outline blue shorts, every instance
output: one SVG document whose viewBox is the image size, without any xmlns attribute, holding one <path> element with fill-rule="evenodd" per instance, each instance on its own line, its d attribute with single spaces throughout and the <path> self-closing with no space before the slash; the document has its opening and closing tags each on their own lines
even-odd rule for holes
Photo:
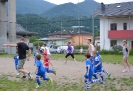
<svg viewBox="0 0 133 91">
<path fill-rule="evenodd" d="M 98 73 L 101 74 L 102 73 L 102 69 L 100 68 L 94 68 L 94 73 Z"/>
<path fill-rule="evenodd" d="M 46 73 L 45 75 L 45 72 L 41 72 L 43 73 L 36 73 L 36 76 L 39 77 L 45 77 Z"/>
<path fill-rule="evenodd" d="M 90 81 L 88 82 L 92 82 L 92 76 L 94 75 L 89 75 L 88 77 L 85 73 L 84 77 Z"/>
</svg>

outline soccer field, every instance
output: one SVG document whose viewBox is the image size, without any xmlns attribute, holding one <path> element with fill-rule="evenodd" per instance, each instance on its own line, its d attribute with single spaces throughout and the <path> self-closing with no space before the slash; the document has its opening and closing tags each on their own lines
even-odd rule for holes
<svg viewBox="0 0 133 91">
<path fill-rule="evenodd" d="M 35 88 L 36 84 L 35 79 L 31 80 L 25 79 L 27 80 L 22 80 L 21 78 L 22 74 L 20 77 L 16 77 L 16 72 L 14 67 L 13 56 L 14 55 L 0 55 L 1 66 L 0 67 L 0 91 L 84 91 L 85 84 L 84 83 L 84 77 L 83 77 L 85 73 L 85 64 L 83 61 L 85 60 L 83 55 L 75 55 L 76 59 L 79 61 L 77 65 L 73 62 L 71 58 L 69 57 L 68 63 L 66 64 L 63 63 L 65 54 L 55 54 L 51 56 L 52 58 L 51 62 L 54 64 L 54 67 L 57 72 L 57 74 L 56 76 L 52 74 L 47 74 L 47 77 L 52 77 L 54 81 L 53 83 L 48 82 L 44 81 L 41 81 L 42 85 L 42 87 L 38 89 Z M 103 68 L 110 72 L 111 73 L 111 77 L 109 80 L 105 74 L 105 83 L 103 84 L 98 83 L 96 84 L 92 84 L 91 87 L 90 91 L 133 91 L 133 72 L 122 73 L 121 71 L 123 70 L 123 66 L 120 64 L 122 59 L 122 55 L 102 55 L 103 62 Z M 26 62 L 25 67 L 25 68 L 33 73 L 34 73 L 35 69 L 33 57 L 31 57 L 31 60 Z M 133 58 L 131 55 L 129 58 L 129 59 L 131 63 Z M 35 77 L 35 74 L 32 75 Z"/>
</svg>

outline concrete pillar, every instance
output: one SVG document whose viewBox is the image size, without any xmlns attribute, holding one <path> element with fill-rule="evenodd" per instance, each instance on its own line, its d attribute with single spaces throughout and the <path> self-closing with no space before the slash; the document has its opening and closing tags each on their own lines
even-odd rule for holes
<svg viewBox="0 0 133 91">
<path fill-rule="evenodd" d="M 6 21 L 6 16 L 7 18 L 6 13 L 6 2 L 2 1 L 0 1 L 0 51 L 3 50 L 4 50 L 2 44 L 7 43 L 7 34 Z"/>
<path fill-rule="evenodd" d="M 16 43 L 16 0 L 8 0 L 8 16 L 9 30 L 9 42 L 12 44 Z M 10 48 L 10 54 L 15 54 L 16 50 L 16 48 Z"/>
</svg>

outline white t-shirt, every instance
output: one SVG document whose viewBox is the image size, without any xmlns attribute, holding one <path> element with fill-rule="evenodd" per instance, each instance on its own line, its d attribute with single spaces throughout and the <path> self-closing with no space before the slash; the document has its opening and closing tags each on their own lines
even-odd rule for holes
<svg viewBox="0 0 133 91">
<path fill-rule="evenodd" d="M 92 52 L 91 51 L 91 55 L 92 57 L 92 53 L 95 49 L 93 45 L 91 44 L 90 44 Z"/>
<path fill-rule="evenodd" d="M 44 47 L 44 51 L 46 49 L 48 55 L 52 55 L 51 54 L 48 47 Z"/>
</svg>

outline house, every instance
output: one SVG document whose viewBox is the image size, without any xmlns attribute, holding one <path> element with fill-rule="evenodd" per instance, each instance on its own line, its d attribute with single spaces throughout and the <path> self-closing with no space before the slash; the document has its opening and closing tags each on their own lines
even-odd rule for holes
<svg viewBox="0 0 133 91">
<path fill-rule="evenodd" d="M 19 24 L 16 24 L 16 43 L 20 41 L 21 37 L 24 37 L 25 39 L 25 43 L 29 44 L 27 43 L 29 43 L 29 37 L 34 35 L 38 35 L 38 33 L 36 32 L 30 32 L 28 31 Z M 7 25 L 7 43 L 9 43 L 9 38 L 8 35 L 9 37 L 9 32 L 8 23 Z"/>
<path fill-rule="evenodd" d="M 96 36 L 98 37 L 95 37 L 95 45 L 98 45 L 99 47 L 100 43 L 100 36 Z"/>
<path fill-rule="evenodd" d="M 127 43 L 130 48 L 133 48 L 133 2 L 123 2 L 123 3 L 107 4 L 101 3 L 101 5 L 94 11 L 94 15 L 100 17 L 100 48 L 103 49 L 109 50 L 112 46 L 117 45 L 121 45 L 122 47 L 122 40 L 125 39 L 127 40 Z"/>
<path fill-rule="evenodd" d="M 65 38 L 65 41 L 61 40 L 63 43 L 63 45 L 66 45 L 68 41 L 72 41 L 72 45 L 74 46 L 81 45 L 87 45 L 86 40 L 88 38 L 92 38 L 92 34 L 90 32 L 82 31 L 75 31 L 65 30 L 61 30 L 63 31 L 59 31 L 52 33 L 48 34 L 49 38 Z"/>
</svg>

